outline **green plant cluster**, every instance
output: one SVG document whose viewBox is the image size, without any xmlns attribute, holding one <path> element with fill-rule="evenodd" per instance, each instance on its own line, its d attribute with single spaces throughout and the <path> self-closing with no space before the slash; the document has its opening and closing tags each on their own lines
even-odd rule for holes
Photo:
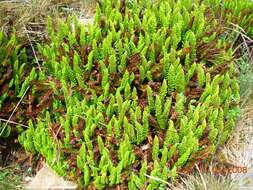
<svg viewBox="0 0 253 190">
<path fill-rule="evenodd" d="M 21 98 L 29 84 L 30 81 L 36 78 L 35 68 L 29 75 L 30 68 L 28 70 L 26 49 L 21 47 L 20 43 L 18 42 L 14 33 L 9 37 L 5 36 L 4 32 L 0 32 L 0 113 L 7 112 L 13 108 L 17 102 L 17 98 Z M 9 136 L 11 130 L 10 126 L 4 128 L 5 124 L 0 122 L 0 137 L 5 137 Z"/>
<path fill-rule="evenodd" d="M 51 97 L 49 106 L 43 110 L 37 119 L 29 122 L 29 129 L 22 134 L 19 139 L 27 151 L 36 152 L 42 154 L 50 165 L 61 175 L 71 177 L 78 178 L 83 186 L 99 189 L 121 187 L 126 187 L 131 190 L 144 188 L 149 189 L 157 189 L 162 183 L 146 176 L 150 176 L 167 181 L 175 179 L 180 171 L 187 171 L 193 163 L 198 163 L 215 153 L 217 147 L 225 143 L 233 129 L 238 112 L 238 104 L 240 100 L 239 92 L 232 52 L 229 42 L 224 41 L 222 37 L 223 32 L 222 27 L 213 14 L 207 14 L 208 10 L 206 5 L 202 1 L 182 0 L 178 1 L 170 0 L 162 0 L 157 3 L 146 0 L 118 1 L 105 0 L 97 7 L 94 24 L 86 28 L 70 17 L 67 22 L 60 21 L 55 24 L 49 17 L 48 22 L 49 39 L 47 44 L 39 45 L 38 48 L 43 59 L 43 72 L 38 73 L 38 80 L 49 89 L 41 100 Z"/>
</svg>

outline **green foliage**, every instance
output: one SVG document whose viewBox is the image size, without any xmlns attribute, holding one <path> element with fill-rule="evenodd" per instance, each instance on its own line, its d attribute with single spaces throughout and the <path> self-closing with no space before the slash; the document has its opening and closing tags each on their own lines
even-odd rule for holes
<svg viewBox="0 0 253 190">
<path fill-rule="evenodd" d="M 148 0 L 134 1 L 118 1 L 104 0 L 97 8 L 94 25 L 90 25 L 87 30 L 82 25 L 75 23 L 71 28 L 71 19 L 66 23 L 60 20 L 56 27 L 52 25 L 52 21 L 48 19 L 48 31 L 50 38 L 47 44 L 39 45 L 39 52 L 44 59 L 42 64 L 45 69 L 40 76 L 50 76 L 46 81 L 41 77 L 42 82 L 47 83 L 51 82 L 47 90 L 53 90 L 53 94 L 47 107 L 41 111 L 38 117 L 20 137 L 20 141 L 27 151 L 37 152 L 44 156 L 49 164 L 61 175 L 71 175 L 74 171 L 81 171 L 80 175 L 73 176 L 79 178 L 82 185 L 88 188 L 104 189 L 109 186 L 113 188 L 117 185 L 127 184 L 129 189 L 157 189 L 162 183 L 156 180 L 147 180 L 146 175 L 161 178 L 166 181 L 169 177 L 176 178 L 178 169 L 185 167 L 191 157 L 207 146 L 211 147 L 214 152 L 219 143 L 224 144 L 236 121 L 238 104 L 240 100 L 239 89 L 236 78 L 229 43 L 222 39 L 222 33 L 214 30 L 221 27 L 214 14 L 206 14 L 207 8 L 203 2 L 198 1 L 192 4 L 192 0 L 176 1 L 161 1 L 152 3 Z M 32 80 L 37 77 L 33 69 L 28 78 Z M 206 144 L 198 143 L 203 138 L 208 139 Z"/>
<path fill-rule="evenodd" d="M 159 153 L 159 140 L 157 136 L 156 135 L 153 142 L 152 151 L 152 158 L 154 161 L 157 160 Z"/>
<path fill-rule="evenodd" d="M 28 61 L 26 53 L 26 49 L 22 48 L 20 44 L 16 38 L 15 32 L 12 33 L 10 37 L 6 36 L 1 30 L 0 33 L 0 115 L 8 115 L 8 118 L 11 114 L 11 112 L 14 108 L 11 104 L 17 103 L 19 98 L 24 94 L 31 80 L 34 80 L 37 76 L 34 69 L 29 76 L 27 76 L 31 67 L 29 68 L 27 63 Z M 0 137 L 8 137 L 12 130 L 10 125 L 4 122 L 0 122 Z M 6 116 L 5 120 L 9 120 Z"/>
</svg>

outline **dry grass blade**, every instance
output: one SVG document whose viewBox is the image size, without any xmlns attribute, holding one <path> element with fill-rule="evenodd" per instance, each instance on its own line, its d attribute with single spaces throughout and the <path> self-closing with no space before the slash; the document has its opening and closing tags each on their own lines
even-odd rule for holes
<svg viewBox="0 0 253 190">
<path fill-rule="evenodd" d="M 40 71 L 42 71 L 41 67 L 38 60 L 36 52 L 30 38 L 28 33 L 26 27 L 24 26 L 25 31 L 27 35 L 27 37 L 28 39 L 33 52 L 33 54 L 35 58 L 37 64 Z"/>
<path fill-rule="evenodd" d="M 20 123 L 18 123 L 14 121 L 4 119 L 0 118 L 0 121 L 7 122 L 12 124 L 19 125 L 26 128 L 30 128 L 28 126 Z"/>
<path fill-rule="evenodd" d="M 232 23 L 229 23 L 235 28 L 225 27 L 228 31 L 229 30 L 233 32 L 235 32 L 239 35 L 236 37 L 240 36 L 241 36 L 241 37 L 243 41 L 242 43 L 237 46 L 234 50 L 234 53 L 240 48 L 243 46 L 247 51 L 248 56 L 249 58 L 249 62 L 252 63 L 253 63 L 253 53 L 252 49 L 249 44 L 253 44 L 253 39 L 251 39 L 248 35 L 247 37 L 246 33 L 243 28 L 236 24 Z"/>
<path fill-rule="evenodd" d="M 217 176 L 210 174 L 203 173 L 205 174 L 200 174 L 203 176 L 201 178 L 200 176 L 200 175 L 192 175 L 188 177 L 189 178 L 183 180 L 183 184 L 173 187 L 173 190 L 203 190 L 206 188 L 209 190 L 237 190 L 237 188 L 234 181 L 228 177 Z M 201 179 L 202 178 L 203 178 L 203 180 Z"/>
<path fill-rule="evenodd" d="M 160 178 L 148 175 L 149 174 L 145 174 L 146 177 L 153 180 L 161 182 L 165 184 L 170 187 L 172 185 L 166 181 L 165 181 Z"/>
<path fill-rule="evenodd" d="M 200 178 L 203 184 L 204 190 L 207 190 L 207 186 L 203 176 L 201 173 L 201 172 L 198 166 L 195 164 L 196 167 L 199 173 Z"/>
</svg>

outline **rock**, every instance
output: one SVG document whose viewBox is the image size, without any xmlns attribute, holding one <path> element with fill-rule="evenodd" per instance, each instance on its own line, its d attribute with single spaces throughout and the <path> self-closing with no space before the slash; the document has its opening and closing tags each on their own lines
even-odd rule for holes
<svg viewBox="0 0 253 190">
<path fill-rule="evenodd" d="M 43 167 L 36 175 L 33 179 L 28 185 L 25 189 L 30 190 L 76 190 L 78 187 L 78 185 L 70 181 L 67 181 L 63 179 L 63 177 L 58 176 L 53 170 L 46 165 L 43 166 Z"/>
<path fill-rule="evenodd" d="M 26 183 L 30 183 L 31 182 L 33 178 L 29 177 L 31 176 L 26 176 L 24 179 L 25 184 Z"/>
</svg>

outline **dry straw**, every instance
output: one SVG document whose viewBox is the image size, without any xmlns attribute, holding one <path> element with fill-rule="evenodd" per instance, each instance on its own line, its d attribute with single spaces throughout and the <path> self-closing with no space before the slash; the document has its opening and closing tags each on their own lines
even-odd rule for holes
<svg viewBox="0 0 253 190">
<path fill-rule="evenodd" d="M 4 31 L 6 34 L 10 34 L 14 28 L 16 32 L 19 39 L 22 39 L 22 43 L 26 45 L 30 44 L 29 40 L 33 41 L 31 42 L 43 40 L 46 36 L 45 28 L 46 26 L 46 17 L 50 16 L 55 19 L 59 17 L 65 19 L 69 14 L 76 15 L 79 17 L 81 17 L 94 14 L 95 1 L 85 0 L 27 0 L 11 0 L 9 1 L 0 1 L 0 30 Z M 29 34 L 30 40 L 27 37 Z"/>
</svg>

